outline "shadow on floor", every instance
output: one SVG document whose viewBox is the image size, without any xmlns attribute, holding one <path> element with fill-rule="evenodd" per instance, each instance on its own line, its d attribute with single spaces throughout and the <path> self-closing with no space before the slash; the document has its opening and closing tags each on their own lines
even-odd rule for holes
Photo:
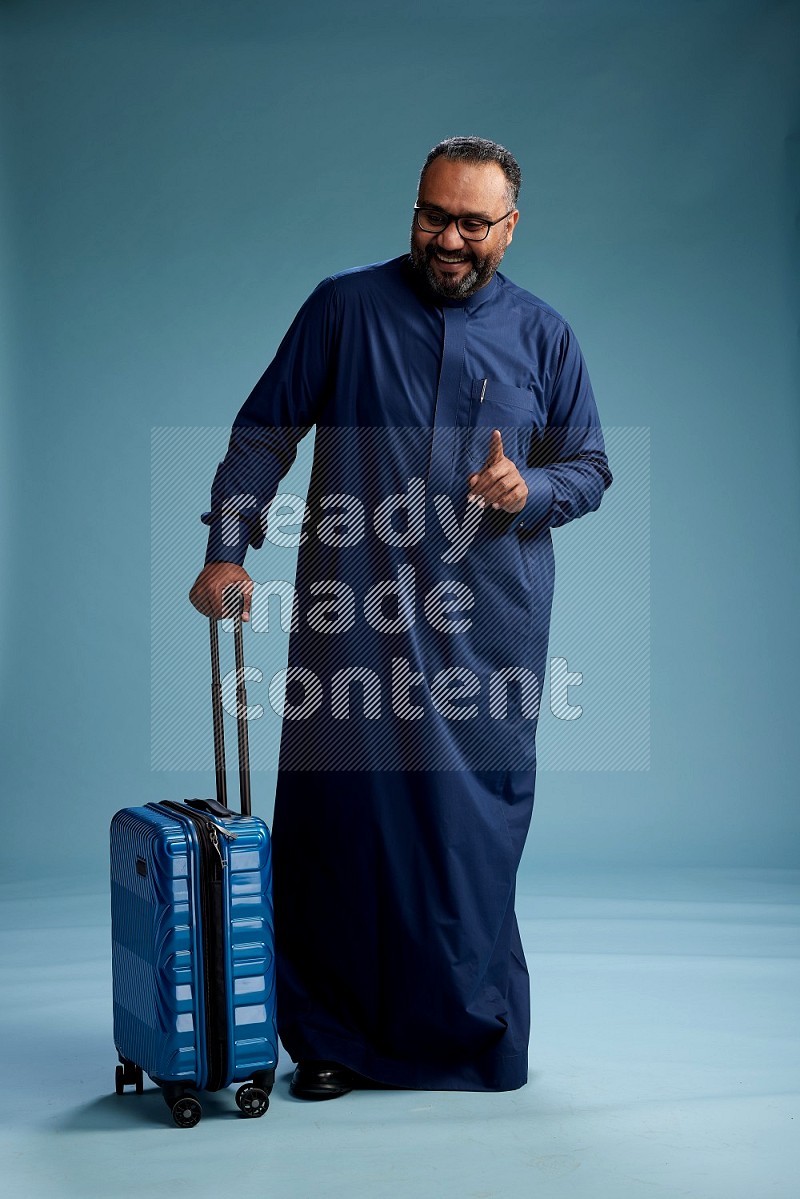
<svg viewBox="0 0 800 1199">
<path fill-rule="evenodd" d="M 174 1128 L 173 1118 L 160 1090 L 151 1084 L 141 1096 L 130 1091 L 121 1096 L 114 1094 L 102 1096 L 87 1104 L 79 1105 L 66 1113 L 56 1126 L 62 1132 L 92 1132 L 113 1130 L 121 1131 L 128 1127 Z M 235 1087 L 226 1091 L 215 1093 L 201 1092 L 199 1097 L 203 1110 L 203 1118 L 243 1120 L 234 1101 Z"/>
</svg>

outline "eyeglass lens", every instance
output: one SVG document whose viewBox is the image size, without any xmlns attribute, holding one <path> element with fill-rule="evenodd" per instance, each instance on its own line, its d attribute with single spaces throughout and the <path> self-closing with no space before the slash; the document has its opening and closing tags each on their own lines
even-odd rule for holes
<svg viewBox="0 0 800 1199">
<path fill-rule="evenodd" d="M 419 208 L 416 212 L 416 218 L 420 228 L 426 232 L 435 233 L 442 232 L 453 220 L 460 235 L 467 240 L 483 240 L 487 235 L 490 227 L 490 222 L 474 217 L 453 218 L 441 211 L 435 209 Z"/>
</svg>

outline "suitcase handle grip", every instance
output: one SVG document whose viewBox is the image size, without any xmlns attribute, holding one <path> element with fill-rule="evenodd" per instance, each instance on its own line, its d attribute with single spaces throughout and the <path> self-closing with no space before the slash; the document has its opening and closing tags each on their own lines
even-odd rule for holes
<svg viewBox="0 0 800 1199">
<path fill-rule="evenodd" d="M 184 801 L 185 805 L 195 810 L 225 819 L 230 818 L 232 814 L 231 810 L 225 805 L 214 799 L 190 799 Z"/>
<path fill-rule="evenodd" d="M 250 816 L 251 812 L 251 800 L 248 729 L 246 712 L 247 707 L 242 626 L 242 615 L 244 607 L 244 595 L 239 589 L 237 610 L 234 614 L 234 634 L 236 677 L 236 698 L 240 795 L 240 808 L 242 815 Z M 212 702 L 217 800 L 218 804 L 228 812 L 222 698 L 222 689 L 220 675 L 219 637 L 217 621 L 212 615 L 209 620 L 212 673 Z"/>
</svg>

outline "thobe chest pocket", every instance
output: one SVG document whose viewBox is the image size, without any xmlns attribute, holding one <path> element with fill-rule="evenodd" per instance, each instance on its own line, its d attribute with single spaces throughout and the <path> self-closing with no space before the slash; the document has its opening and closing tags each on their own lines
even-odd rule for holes
<svg viewBox="0 0 800 1199">
<path fill-rule="evenodd" d="M 502 435 L 504 454 L 521 466 L 526 464 L 534 439 L 541 436 L 545 420 L 543 408 L 536 393 L 530 389 L 516 387 L 485 378 L 472 381 L 470 391 L 470 409 L 469 426 L 466 432 L 466 456 L 471 466 L 481 466 L 486 458 L 492 429 L 499 429 Z"/>
</svg>

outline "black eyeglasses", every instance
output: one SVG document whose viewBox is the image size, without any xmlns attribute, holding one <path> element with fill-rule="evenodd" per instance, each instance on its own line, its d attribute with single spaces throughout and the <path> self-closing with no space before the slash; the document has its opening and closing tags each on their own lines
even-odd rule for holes
<svg viewBox="0 0 800 1199">
<path fill-rule="evenodd" d="M 453 222 L 462 238 L 471 241 L 481 241 L 486 239 L 491 228 L 509 217 L 514 211 L 514 207 L 495 221 L 490 221 L 474 216 L 457 217 L 438 208 L 421 205 L 414 205 L 414 219 L 417 226 L 421 231 L 429 233 L 443 233 Z"/>
</svg>

